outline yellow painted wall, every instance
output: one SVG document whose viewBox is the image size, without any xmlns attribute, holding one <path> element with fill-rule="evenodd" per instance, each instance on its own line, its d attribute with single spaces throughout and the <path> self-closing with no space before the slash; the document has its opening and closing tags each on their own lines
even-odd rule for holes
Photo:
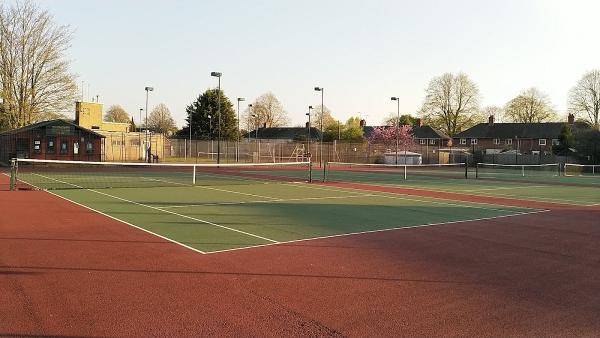
<svg viewBox="0 0 600 338">
<path fill-rule="evenodd" d="M 130 123 L 123 123 L 105 122 L 103 121 L 102 104 L 91 102 L 76 102 L 76 121 L 78 125 L 84 128 L 91 129 L 96 131 L 100 130 L 104 131 L 121 132 L 129 132 Z"/>
</svg>

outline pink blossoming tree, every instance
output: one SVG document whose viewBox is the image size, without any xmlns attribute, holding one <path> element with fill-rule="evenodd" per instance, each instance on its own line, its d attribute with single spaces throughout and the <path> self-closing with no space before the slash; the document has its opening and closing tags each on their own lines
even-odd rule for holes
<svg viewBox="0 0 600 338">
<path fill-rule="evenodd" d="M 395 148 L 396 142 L 396 127 L 390 126 L 384 126 L 380 127 L 375 127 L 373 132 L 368 139 L 369 143 L 374 144 L 382 144 L 389 148 Z M 415 143 L 412 126 L 408 125 L 403 125 L 398 128 L 398 137 L 399 149 L 406 149 L 412 147 Z"/>
</svg>

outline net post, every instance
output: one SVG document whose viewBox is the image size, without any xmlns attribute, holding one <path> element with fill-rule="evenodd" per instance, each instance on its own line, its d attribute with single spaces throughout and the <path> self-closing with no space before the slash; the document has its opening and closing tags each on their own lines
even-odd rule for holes
<svg viewBox="0 0 600 338">
<path fill-rule="evenodd" d="M 480 163 L 475 163 L 475 178 L 478 179 L 479 177 L 478 172 L 479 166 L 478 164 Z"/>
<path fill-rule="evenodd" d="M 468 179 L 468 164 L 467 162 L 463 163 L 465 164 L 465 179 Z"/>
<path fill-rule="evenodd" d="M 325 161 L 321 162 L 323 163 L 323 182 L 326 182 L 326 169 L 328 164 L 329 163 Z"/>
<path fill-rule="evenodd" d="M 308 178 L 309 183 L 312 183 L 312 161 L 310 157 L 309 158 L 309 163 L 308 168 L 309 174 L 308 172 L 309 180 Z"/>
<path fill-rule="evenodd" d="M 562 176 L 561 175 L 561 165 L 559 162 L 557 166 L 558 172 L 558 177 Z"/>
<path fill-rule="evenodd" d="M 10 180 L 10 191 L 15 191 L 16 189 L 16 185 L 17 177 L 16 179 L 17 171 L 17 166 L 16 168 L 17 162 L 15 158 L 11 159 L 11 163 Z"/>
<path fill-rule="evenodd" d="M 404 180 L 407 180 L 407 165 L 404 165 Z"/>
<path fill-rule="evenodd" d="M 525 166 L 523 165 L 521 166 L 522 172 L 522 177 L 525 177 Z"/>
<path fill-rule="evenodd" d="M 193 171 L 192 184 L 195 185 L 196 183 L 196 165 L 193 165 Z"/>
</svg>

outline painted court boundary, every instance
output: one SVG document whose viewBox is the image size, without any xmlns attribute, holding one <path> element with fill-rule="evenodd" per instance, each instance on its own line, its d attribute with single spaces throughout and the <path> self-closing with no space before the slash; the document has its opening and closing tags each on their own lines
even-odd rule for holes
<svg viewBox="0 0 600 338">
<path fill-rule="evenodd" d="M 450 224 L 488 220 L 545 212 L 550 210 L 536 210 L 482 218 L 458 220 L 445 222 L 431 223 L 409 226 L 403 226 L 381 229 L 339 234 L 324 236 L 312 237 L 288 241 L 277 241 L 253 234 L 207 221 L 165 210 L 126 199 L 97 191 L 92 189 L 83 189 L 105 196 L 141 206 L 171 214 L 203 223 L 223 228 L 250 236 L 263 239 L 272 243 L 269 243 L 207 252 L 189 246 L 159 234 L 153 232 L 90 207 L 74 201 L 70 199 L 49 191 L 45 191 L 52 195 L 117 221 L 161 238 L 173 243 L 202 254 L 208 254 L 228 252 L 268 246 L 295 243 L 314 240 L 357 235 L 404 229 L 408 229 Z M 309 188 L 313 188 L 321 190 L 342 191 L 346 191 L 346 189 L 329 189 L 321 187 L 314 187 L 306 185 L 300 185 Z M 77 185 L 46 177 L 45 178 L 77 187 Z M 397 197 L 396 198 L 417 201 L 423 200 Z M 395 198 L 392 196 L 389 196 L 376 194 L 376 196 Z M 487 208 L 481 208 L 500 211 L 506 211 L 506 210 Z M 455 204 L 437 202 L 443 204 L 457 205 Z"/>
<path fill-rule="evenodd" d="M 74 201 L 70 199 L 46 190 L 50 194 L 84 208 L 114 220 L 156 236 L 183 247 L 202 254 L 212 254 L 244 250 L 270 246 L 290 244 L 315 240 L 342 237 L 399 230 L 419 228 L 436 226 L 452 224 L 481 221 L 512 217 L 532 214 L 543 213 L 551 210 L 535 210 L 527 212 L 521 212 L 508 215 L 503 215 L 480 218 L 451 221 L 445 222 L 431 223 L 409 226 L 404 226 L 381 229 L 338 234 L 325 236 L 311 237 L 302 239 L 286 241 L 274 241 L 271 243 L 220 250 L 210 251 L 202 251 L 148 230 L 95 209 Z"/>
</svg>

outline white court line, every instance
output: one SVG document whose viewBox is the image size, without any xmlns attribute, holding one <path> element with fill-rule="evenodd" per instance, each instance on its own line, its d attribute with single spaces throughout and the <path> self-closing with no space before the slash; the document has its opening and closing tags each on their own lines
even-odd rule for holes
<svg viewBox="0 0 600 338">
<path fill-rule="evenodd" d="M 497 197 L 501 198 L 508 197 L 514 200 L 555 203 L 564 205 L 577 206 L 594 206 L 594 204 L 579 203 L 578 201 L 555 198 L 543 197 L 526 197 L 499 193 L 493 194 L 482 194 L 478 193 L 473 196 L 490 197 Z M 446 190 L 427 188 L 421 188 L 389 184 L 391 185 L 382 184 L 360 183 L 359 184 L 365 185 L 396 188 L 420 191 L 426 191 L 448 193 L 452 193 L 461 194 L 461 190 L 456 192 Z M 489 205 L 494 205 L 490 203 L 469 201 L 467 203 Z M 338 188 L 341 189 L 348 189 L 352 190 L 365 191 L 365 189 L 351 188 Z M 426 198 L 447 200 L 447 198 L 433 197 L 426 197 Z M 306 187 L 306 185 L 301 185 L 302 182 L 297 182 L 296 185 Z M 348 183 L 346 182 L 338 182 L 341 183 Z M 394 194 L 393 192 L 388 194 Z M 594 189 L 593 187 L 589 187 Z"/>
<path fill-rule="evenodd" d="M 205 252 L 199 250 L 144 229 L 127 222 L 71 200 L 65 197 L 47 191 L 48 193 L 95 212 L 101 214 L 110 218 L 159 237 L 199 253 L 205 254 L 222 253 L 232 251 L 236 251 L 261 247 L 293 243 L 323 239 L 373 233 L 398 230 L 405 229 L 409 229 L 434 226 L 467 222 L 472 222 L 511 217 L 546 212 L 550 210 L 536 210 L 528 212 L 524 212 L 508 215 L 504 215 L 482 218 L 470 219 L 453 221 L 418 225 L 401 227 L 390 228 L 357 232 L 315 237 L 281 242 L 235 248 L 215 251 Z M 332 189 L 336 191 L 361 190 L 349 188 L 347 189 Z M 387 197 L 384 195 L 375 195 L 378 196 Z"/>
<path fill-rule="evenodd" d="M 206 254 L 206 252 L 200 250 L 189 246 L 171 239 L 138 226 L 105 213 L 100 211 L 67 198 L 50 191 L 45 190 L 45 192 L 79 206 L 91 211 L 99 214 L 132 227 L 147 233 L 151 234 L 160 238 L 181 246 L 191 250 L 202 254 Z M 35 186 L 22 179 L 18 179 L 28 185 Z"/>
<path fill-rule="evenodd" d="M 459 192 L 470 192 L 485 191 L 506 190 L 517 189 L 538 188 L 548 188 L 551 186 L 543 185 L 540 185 L 536 186 L 520 186 L 506 187 L 486 188 L 475 189 L 463 190 L 456 190 Z"/>
<path fill-rule="evenodd" d="M 444 225 L 451 224 L 482 221 L 503 218 L 519 216 L 540 213 L 547 212 L 551 210 L 532 210 L 534 211 L 522 212 L 513 214 L 471 219 L 425 224 L 409 226 L 404 226 L 374 230 L 361 231 L 357 232 L 340 234 L 324 236 L 301 239 L 288 241 L 284 241 L 277 243 L 266 244 L 251 246 L 228 249 L 207 252 L 208 255 L 212 254 L 228 252 L 263 247 L 288 244 L 309 241 L 322 239 L 342 237 L 365 234 L 383 232 L 398 230 Z"/>
<path fill-rule="evenodd" d="M 162 209 L 156 207 L 133 201 L 105 193 L 92 189 L 86 189 L 80 186 L 66 182 L 58 180 L 39 174 L 34 174 L 36 175 L 65 184 L 69 185 L 89 191 L 133 204 L 152 209 L 171 214 L 184 218 L 211 225 L 217 227 L 226 229 L 235 232 L 241 233 L 245 235 L 265 240 L 274 243 L 278 243 L 278 241 L 254 234 L 240 230 L 217 224 L 212 222 L 189 216 Z"/>
<path fill-rule="evenodd" d="M 464 201 L 468 205 L 446 202 L 440 202 L 435 200 L 443 200 L 447 201 L 448 199 L 433 197 L 425 197 L 421 198 L 415 197 L 401 197 L 396 194 L 390 193 L 387 196 L 384 191 L 384 194 L 371 194 L 371 196 L 378 197 L 411 201 L 418 202 L 424 202 L 443 205 L 472 208 L 496 211 L 501 211 L 506 212 L 506 209 L 502 209 L 479 206 L 468 204 L 491 205 L 497 206 L 497 204 L 484 203 L 480 202 L 476 202 Z M 313 186 L 305 184 L 296 184 L 293 186 L 298 186 L 302 187 L 315 189 L 327 191 L 338 191 L 338 192 L 350 190 L 365 191 L 365 190 L 354 188 L 329 188 L 321 186 Z M 533 208 L 505 206 L 509 208 L 530 209 L 535 209 Z"/>
<path fill-rule="evenodd" d="M 342 199 L 346 199 L 359 197 L 363 197 L 376 196 L 372 194 L 357 194 L 359 195 L 340 196 L 320 197 L 298 198 L 289 199 L 263 200 L 251 201 L 229 202 L 208 203 L 202 204 L 178 205 L 170 206 L 156 207 L 161 209 L 178 208 L 192 207 L 203 206 L 208 206 L 231 205 L 248 204 L 269 203 L 273 203 L 293 201 L 302 201 L 319 200 Z"/>
</svg>

